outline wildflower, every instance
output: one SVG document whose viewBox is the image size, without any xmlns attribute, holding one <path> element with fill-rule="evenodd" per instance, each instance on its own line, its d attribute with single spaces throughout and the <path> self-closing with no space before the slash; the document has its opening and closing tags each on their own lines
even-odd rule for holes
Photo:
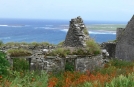
<svg viewBox="0 0 134 87">
<path fill-rule="evenodd" d="M 32 78 L 32 82 L 36 81 L 35 80 L 35 78 Z"/>
<path fill-rule="evenodd" d="M 0 79 L 2 79 L 2 76 L 0 76 Z"/>
</svg>

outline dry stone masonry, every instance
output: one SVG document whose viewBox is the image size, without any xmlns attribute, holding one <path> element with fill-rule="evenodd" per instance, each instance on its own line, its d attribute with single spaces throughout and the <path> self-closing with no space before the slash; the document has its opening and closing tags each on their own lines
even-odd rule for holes
<svg viewBox="0 0 134 87">
<path fill-rule="evenodd" d="M 116 42 L 103 42 L 101 45 L 102 49 L 105 49 L 109 54 L 109 58 L 115 58 L 115 52 L 116 46 Z"/>
<path fill-rule="evenodd" d="M 103 67 L 105 63 L 106 61 L 107 63 L 106 55 L 100 55 L 102 54 L 95 56 L 90 56 L 84 55 L 86 56 L 74 55 L 66 55 L 68 56 L 64 58 L 55 56 L 45 56 L 43 51 L 39 50 L 41 51 L 34 51 L 32 54 L 32 56 L 28 56 L 16 57 L 9 57 L 11 56 L 7 54 L 7 58 L 6 56 L 7 59 L 10 63 L 11 67 L 13 67 L 13 59 L 16 58 L 22 58 L 29 62 L 29 66 L 30 64 L 29 69 L 32 70 L 40 70 L 38 71 L 44 70 L 48 72 L 55 72 L 64 71 L 65 69 L 66 64 L 67 62 L 71 62 L 72 65 L 73 63 L 74 69 L 74 70 L 82 72 L 84 72 L 88 70 L 92 71 L 93 70 L 97 67 L 100 68 L 98 67 Z"/>
<path fill-rule="evenodd" d="M 72 19 L 71 19 L 69 28 L 65 41 L 64 45 L 66 46 L 73 47 L 82 47 L 86 46 L 86 42 L 85 42 L 88 38 L 89 40 L 89 35 L 85 25 L 84 24 L 82 19 L 79 15 L 79 17 Z"/>
<path fill-rule="evenodd" d="M 46 47 L 42 46 L 38 45 L 40 46 L 20 46 L 16 48 L 16 45 L 15 48 L 11 47 L 4 47 L 0 48 L 2 50 L 5 52 L 9 49 L 13 49 L 24 48 L 27 50 L 31 50 L 32 51 L 32 55 L 31 56 L 21 57 L 19 58 L 24 58 L 28 61 L 30 66 L 29 65 L 30 70 L 40 70 L 38 71 L 44 70 L 48 72 L 50 72 L 55 71 L 53 72 L 64 71 L 65 69 L 67 64 L 70 63 L 74 66 L 74 70 L 82 72 L 89 70 L 91 71 L 97 67 L 103 67 L 103 66 L 107 60 L 107 56 L 109 56 L 109 55 L 106 50 L 104 51 L 103 49 L 103 55 L 101 54 L 96 56 L 86 55 L 67 55 L 67 56 L 63 58 L 58 56 L 46 56 L 46 54 L 50 52 L 50 51 L 55 49 L 55 47 Z M 71 19 L 70 24 L 69 30 L 66 37 L 64 44 L 64 46 L 66 46 L 72 48 L 82 47 L 86 47 L 86 41 L 90 39 L 89 36 L 88 32 L 85 25 L 84 25 L 83 21 L 81 17 L 78 17 L 74 19 Z M 7 59 L 10 63 L 12 67 L 13 65 L 13 59 L 16 57 L 12 57 L 11 59 L 10 55 L 7 54 Z M 110 50 L 114 47 L 112 47 L 108 50 Z M 18 58 L 17 56 L 16 58 Z"/>
<path fill-rule="evenodd" d="M 117 31 L 117 38 L 116 53 L 116 57 L 120 59 L 131 61 L 133 61 L 134 59 L 134 15 L 128 23 L 125 29 L 118 28 Z"/>
</svg>

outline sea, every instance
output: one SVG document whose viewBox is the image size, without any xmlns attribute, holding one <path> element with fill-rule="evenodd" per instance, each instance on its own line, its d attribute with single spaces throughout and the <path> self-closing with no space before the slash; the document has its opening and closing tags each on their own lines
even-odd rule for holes
<svg viewBox="0 0 134 87">
<path fill-rule="evenodd" d="M 52 44 L 57 44 L 65 40 L 67 32 L 69 28 L 69 21 L 71 20 L 61 20 L 37 19 L 0 19 L 0 40 L 4 42 L 4 43 L 13 42 L 29 42 L 27 43 L 36 42 L 48 42 Z M 120 27 L 124 28 L 126 26 L 126 22 L 120 22 L 102 21 L 84 21 L 85 24 L 88 30 L 89 34 L 90 37 L 94 39 L 97 43 L 100 43 L 115 40 L 116 38 L 116 29 Z"/>
</svg>

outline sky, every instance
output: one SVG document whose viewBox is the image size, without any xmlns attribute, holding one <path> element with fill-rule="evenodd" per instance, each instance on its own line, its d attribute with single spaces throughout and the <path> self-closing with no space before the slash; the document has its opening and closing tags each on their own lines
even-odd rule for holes
<svg viewBox="0 0 134 87">
<path fill-rule="evenodd" d="M 134 12 L 134 0 L 0 0 L 0 18 L 12 18 L 31 19 L 54 19 L 69 20 L 78 16 L 81 16 L 84 20 L 103 21 L 129 21 L 132 16 L 133 16 Z"/>
</svg>

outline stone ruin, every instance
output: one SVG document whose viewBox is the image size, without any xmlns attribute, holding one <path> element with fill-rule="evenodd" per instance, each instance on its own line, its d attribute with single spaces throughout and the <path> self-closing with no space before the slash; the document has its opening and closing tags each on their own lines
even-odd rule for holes
<svg viewBox="0 0 134 87">
<path fill-rule="evenodd" d="M 109 58 L 112 59 L 110 58 L 115 58 L 115 52 L 116 46 L 116 42 L 103 42 L 101 45 L 102 49 L 105 49 L 109 54 Z"/>
<path fill-rule="evenodd" d="M 117 40 L 116 51 L 115 56 L 120 59 L 131 61 L 133 61 L 134 59 L 134 14 L 133 16 L 129 22 L 128 23 L 126 27 L 127 28 L 118 28 L 117 31 Z"/>
<path fill-rule="evenodd" d="M 27 51 L 28 50 L 32 50 L 32 54 L 33 55 L 24 57 L 25 56 L 20 57 L 26 59 L 29 63 L 29 69 L 32 70 L 40 70 L 38 71 L 44 70 L 48 72 L 52 72 L 64 71 L 66 66 L 67 62 L 71 63 L 74 67 L 74 70 L 82 72 L 84 72 L 88 70 L 92 71 L 93 70 L 97 67 L 103 67 L 107 60 L 106 58 L 108 53 L 104 50 L 103 55 L 101 54 L 96 56 L 86 55 L 83 56 L 79 55 L 68 55 L 64 58 L 61 58 L 57 56 L 48 56 L 44 55 L 46 51 L 49 52 L 49 50 L 54 50 L 55 48 L 56 47 L 49 49 L 51 48 L 41 47 L 26 47 Z M 86 45 L 86 40 L 90 39 L 89 36 L 88 32 L 85 26 L 81 17 L 77 17 L 77 18 L 71 20 L 70 23 L 70 27 L 66 37 L 64 45 L 68 47 L 85 47 Z M 13 65 L 13 59 L 18 57 L 10 57 L 10 55 L 7 55 L 7 59 L 10 63 L 12 67 Z M 16 48 L 17 47 L 13 48 L 8 48 L 5 50 L 12 49 L 16 49 L 20 48 L 20 47 Z M 3 48 L 3 49 L 4 50 L 6 47 Z M 24 47 L 22 47 L 22 48 L 26 48 Z"/>
<path fill-rule="evenodd" d="M 105 62 L 105 58 L 104 60 L 102 55 L 92 56 L 85 56 L 73 55 L 69 55 L 65 58 L 61 58 L 56 56 L 48 56 L 44 58 L 44 55 L 40 52 L 36 52 L 35 54 L 34 52 L 32 56 L 28 56 L 18 57 L 21 58 L 25 59 L 28 63 L 29 61 L 29 70 L 39 71 L 44 70 L 47 72 L 53 72 L 55 73 L 61 71 L 65 71 L 65 67 L 67 62 L 71 62 L 69 63 L 72 64 L 74 66 L 74 70 L 77 71 L 84 72 L 88 70 L 92 71 L 93 70 L 97 67 L 99 68 L 104 66 Z M 13 67 L 13 59 L 15 58 L 19 58 L 17 57 L 11 57 L 7 55 L 7 59 L 10 63 L 10 66 Z"/>
<path fill-rule="evenodd" d="M 89 40 L 89 35 L 85 25 L 84 24 L 82 19 L 79 15 L 77 18 L 71 19 L 69 29 L 67 34 L 66 37 L 64 44 L 65 46 L 74 47 L 82 47 L 86 46 L 86 42 L 85 42 L 88 38 Z"/>
</svg>

